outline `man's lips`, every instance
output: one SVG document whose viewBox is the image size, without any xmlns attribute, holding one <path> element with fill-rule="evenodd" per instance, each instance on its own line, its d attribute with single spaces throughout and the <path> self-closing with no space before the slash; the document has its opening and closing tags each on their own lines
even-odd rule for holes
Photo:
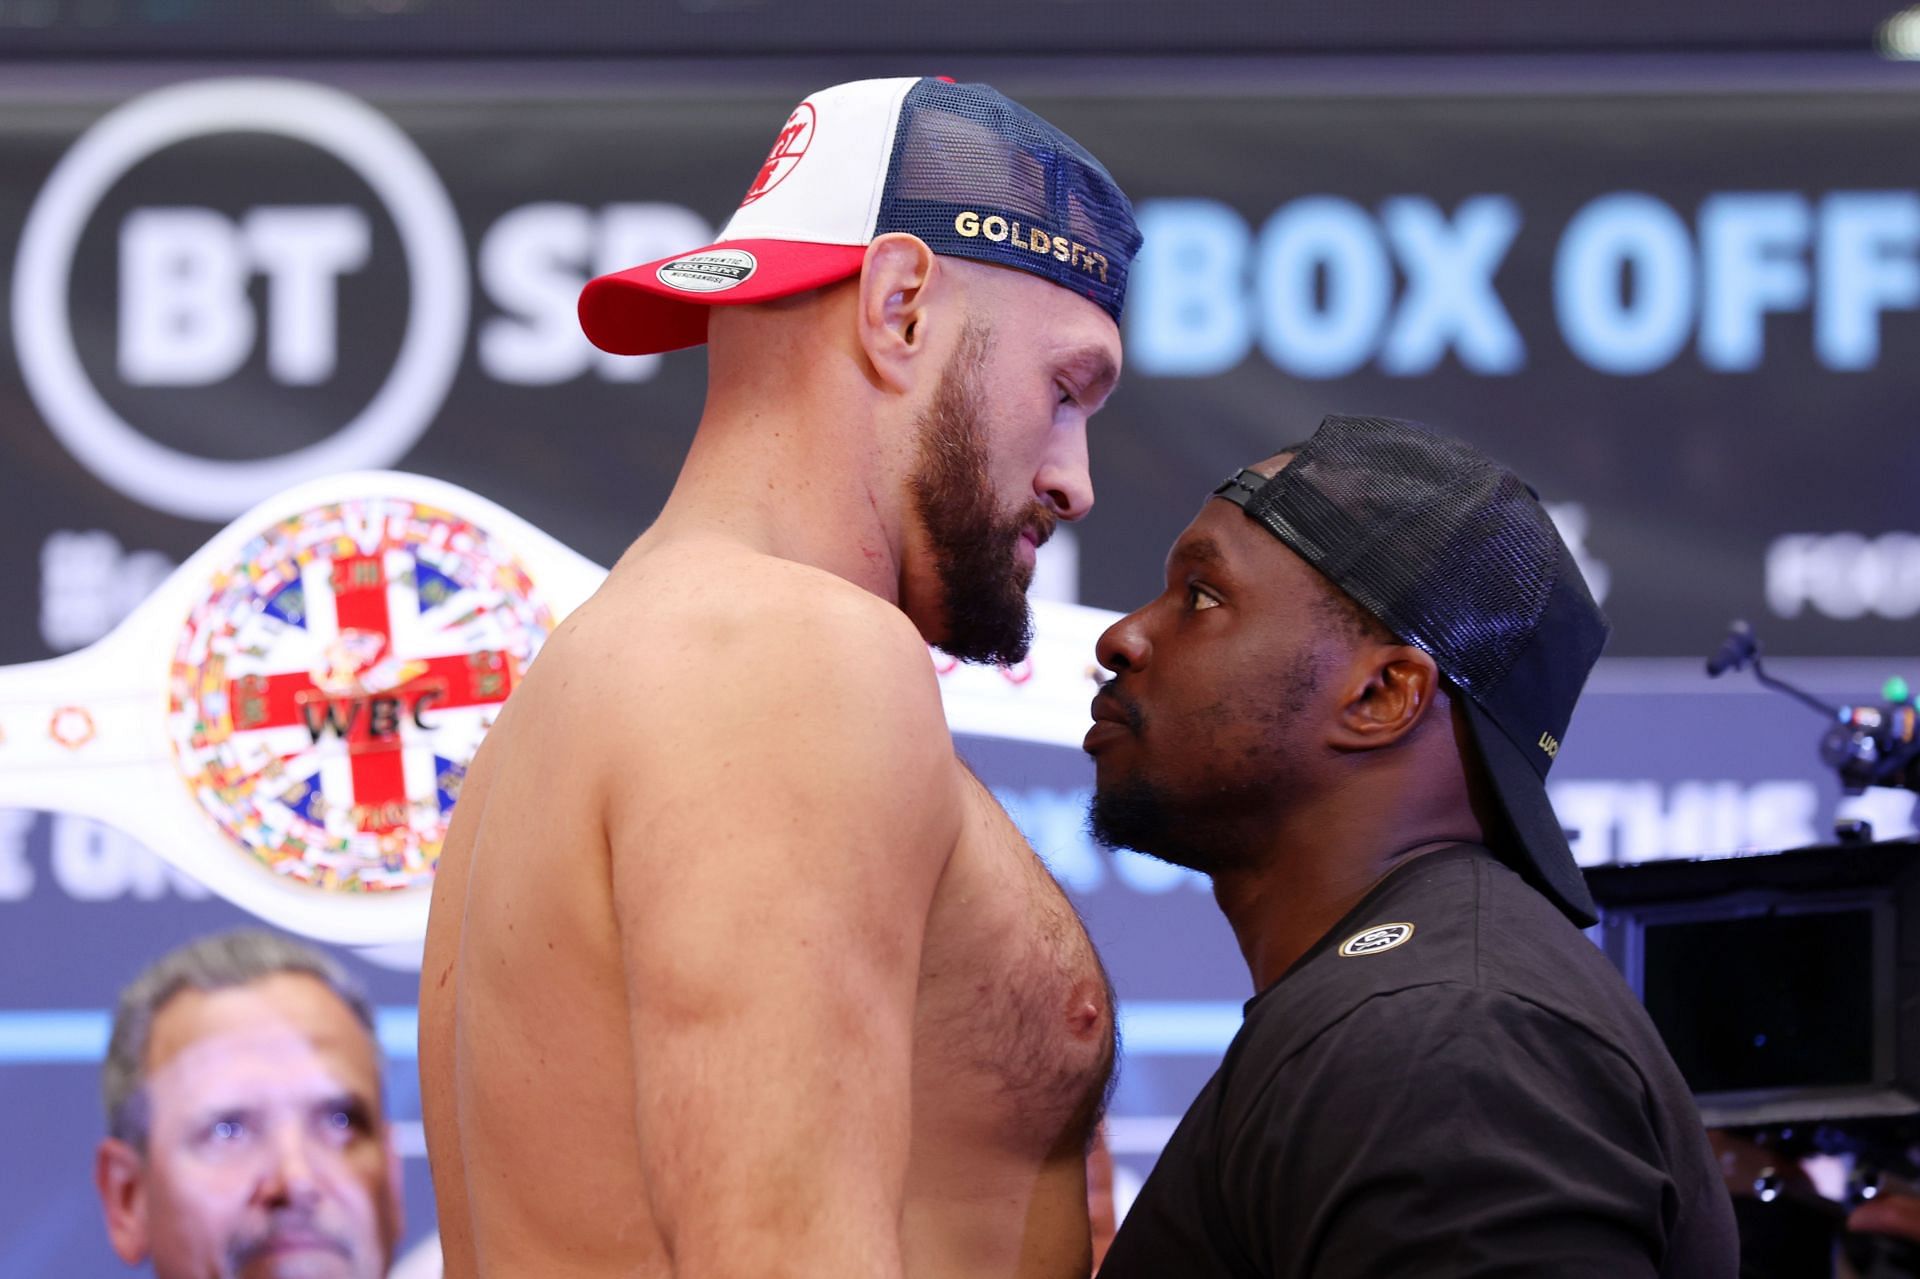
<svg viewBox="0 0 1920 1279">
<path fill-rule="evenodd" d="M 243 1250 L 240 1260 L 243 1265 L 258 1259 L 279 1255 L 302 1252 L 326 1252 L 349 1258 L 352 1251 L 343 1241 L 331 1235 L 313 1230 L 293 1229 L 274 1233 L 256 1241 Z"/>
<path fill-rule="evenodd" d="M 1090 708 L 1094 722 L 1083 741 L 1083 751 L 1094 753 L 1113 740 L 1139 732 L 1140 718 L 1137 708 L 1123 701 L 1118 694 L 1110 691 L 1110 684 L 1096 694 Z"/>
<path fill-rule="evenodd" d="M 1021 536 L 1030 542 L 1036 550 L 1050 540 L 1057 526 L 1058 518 L 1049 511 L 1038 515 L 1022 529 Z"/>
</svg>

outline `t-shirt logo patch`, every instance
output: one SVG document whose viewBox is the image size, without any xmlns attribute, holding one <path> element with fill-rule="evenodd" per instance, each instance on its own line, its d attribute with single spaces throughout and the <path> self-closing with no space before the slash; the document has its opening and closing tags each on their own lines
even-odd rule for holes
<svg viewBox="0 0 1920 1279">
<path fill-rule="evenodd" d="M 749 279 L 757 269 L 757 261 L 752 253 L 742 250 L 720 248 L 702 251 L 676 259 L 659 267 L 655 275 L 662 283 L 685 292 L 710 293 L 733 288 Z"/>
<path fill-rule="evenodd" d="M 1371 927 L 1351 937 L 1341 945 L 1338 952 L 1341 957 L 1354 957 L 1376 954 L 1398 947 L 1410 939 L 1415 931 L 1415 925 L 1409 922 L 1396 922 Z"/>
</svg>

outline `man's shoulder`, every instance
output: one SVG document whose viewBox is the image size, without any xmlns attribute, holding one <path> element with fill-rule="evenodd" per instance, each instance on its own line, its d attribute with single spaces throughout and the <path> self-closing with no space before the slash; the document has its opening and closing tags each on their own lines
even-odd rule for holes
<svg viewBox="0 0 1920 1279">
<path fill-rule="evenodd" d="M 542 652 L 541 662 L 567 672 L 589 675 L 600 696 L 635 694 L 655 703 L 725 683 L 779 694 L 786 687 L 811 687 L 829 693 L 839 684 L 886 685 L 903 694 L 919 690 L 919 708 L 938 703 L 937 685 L 924 639 L 899 607 L 839 576 L 811 566 L 720 544 L 671 547 L 623 559 L 600 589 L 565 621 Z"/>
<path fill-rule="evenodd" d="M 1399 869 L 1250 1008 L 1245 1036 L 1250 1056 L 1275 1065 L 1309 1049 L 1332 1028 L 1404 1027 L 1431 1022 L 1459 1027 L 1465 1033 L 1498 1036 L 1501 1026 L 1532 1022 L 1559 1027 L 1585 1050 L 1638 1055 L 1644 1013 L 1604 955 L 1545 899 L 1484 849 L 1463 846 L 1417 859 Z"/>
<path fill-rule="evenodd" d="M 579 757 L 587 760 L 614 840 L 658 840 L 662 829 L 696 812 L 703 839 L 727 830 L 754 830 L 756 846 L 830 838 L 846 859 L 846 822 L 898 837 L 872 841 L 872 848 L 921 847 L 945 855 L 957 817 L 958 768 L 945 723 L 939 684 L 926 644 L 899 608 L 847 581 L 812 567 L 709 543 L 624 557 L 603 588 L 574 614 L 534 664 L 556 709 L 548 723 L 588 734 Z"/>
<path fill-rule="evenodd" d="M 685 774 L 691 756 L 740 758 L 749 744 L 813 755 L 819 767 L 856 766 L 874 749 L 899 751 L 902 763 L 934 767 L 951 757 L 937 677 L 924 641 L 899 608 L 843 579 L 804 565 L 731 551 L 677 551 L 623 560 L 599 591 L 560 625 L 532 665 L 511 712 L 539 738 L 564 739 L 623 789 L 640 777 Z"/>
<path fill-rule="evenodd" d="M 750 645 L 775 658 L 771 645 L 821 646 L 835 651 L 912 653 L 924 658 L 926 646 L 909 618 L 895 604 L 828 570 L 714 540 L 678 543 L 622 558 L 600 590 L 574 616 L 609 640 L 643 636 L 655 642 L 683 638 L 685 659 L 697 662 L 718 649 Z"/>
<path fill-rule="evenodd" d="M 1490 1109 L 1516 1107 L 1604 1117 L 1634 1125 L 1654 1092 L 1633 1050 L 1620 1035 L 1507 990 L 1445 978 L 1381 991 L 1359 999 L 1307 1034 L 1250 1040 L 1225 1081 L 1219 1107 L 1236 1147 L 1274 1129 L 1291 1132 L 1316 1122 L 1338 1129 L 1374 1120 L 1429 1133 L 1476 1128 Z"/>
</svg>

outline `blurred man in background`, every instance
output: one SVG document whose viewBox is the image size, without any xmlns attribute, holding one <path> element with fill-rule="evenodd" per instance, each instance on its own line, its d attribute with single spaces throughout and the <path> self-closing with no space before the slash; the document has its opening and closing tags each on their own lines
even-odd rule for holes
<svg viewBox="0 0 1920 1279">
<path fill-rule="evenodd" d="M 96 1151 L 95 1176 L 113 1249 L 130 1265 L 150 1259 L 158 1279 L 375 1279 L 387 1273 L 402 1226 L 401 1179 L 383 1107 L 381 1055 L 368 1002 L 333 959 L 280 935 L 252 929 L 201 939 L 160 958 L 121 993 L 102 1075 L 108 1134 Z"/>
<path fill-rule="evenodd" d="M 1817 1125 L 1796 1125 L 1789 1129 L 1747 1130 L 1714 1129 L 1707 1133 L 1732 1198 L 1742 1241 L 1741 1279 L 1803 1279 L 1807 1276 L 1833 1274 L 1838 1279 L 1908 1279 L 1920 1273 L 1920 1192 L 1910 1180 L 1880 1170 L 1878 1160 L 1892 1151 L 1854 1152 L 1854 1167 L 1848 1168 L 1834 1155 L 1819 1153 L 1818 1139 L 1834 1136 Z M 1891 1147 L 1906 1144 L 1889 1133 Z M 1870 1186 L 1870 1196 L 1861 1203 L 1860 1194 Z"/>
</svg>

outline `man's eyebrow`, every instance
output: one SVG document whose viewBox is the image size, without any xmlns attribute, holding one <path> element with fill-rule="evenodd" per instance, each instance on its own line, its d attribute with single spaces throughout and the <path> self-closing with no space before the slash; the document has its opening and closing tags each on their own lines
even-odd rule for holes
<svg viewBox="0 0 1920 1279">
<path fill-rule="evenodd" d="M 1183 561 L 1205 567 L 1218 569 L 1225 567 L 1226 559 L 1219 545 L 1213 538 L 1206 536 L 1195 536 L 1178 541 L 1169 553 L 1169 562 Z"/>
<path fill-rule="evenodd" d="M 348 1112 L 369 1123 L 377 1122 L 378 1111 L 373 1099 L 357 1089 L 349 1088 L 327 1094 L 315 1100 L 316 1109 L 332 1110 L 336 1109 Z"/>
<path fill-rule="evenodd" d="M 199 1128 L 231 1119 L 247 1120 L 257 1118 L 262 1108 L 250 1100 L 230 1100 L 210 1099 L 186 1110 L 190 1127 Z"/>
<path fill-rule="evenodd" d="M 1096 345 L 1070 349 L 1060 357 L 1061 366 L 1078 377 L 1082 398 L 1096 402 L 1111 394 L 1118 381 L 1119 370 L 1111 355 L 1105 348 Z"/>
</svg>

